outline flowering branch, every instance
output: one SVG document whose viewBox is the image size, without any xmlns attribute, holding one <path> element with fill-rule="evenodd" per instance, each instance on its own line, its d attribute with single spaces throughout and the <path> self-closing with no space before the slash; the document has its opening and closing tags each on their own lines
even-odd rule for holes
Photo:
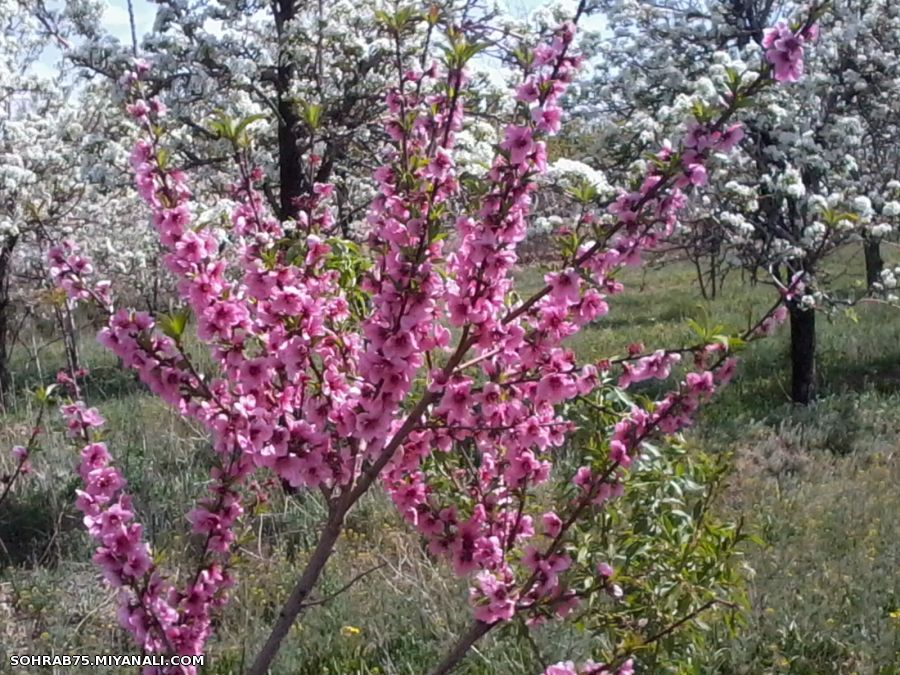
<svg viewBox="0 0 900 675">
<path fill-rule="evenodd" d="M 610 384 L 610 366 L 579 365 L 565 340 L 608 311 L 607 297 L 623 290 L 614 274 L 672 235 L 691 190 L 705 185 L 711 154 L 733 150 L 744 132 L 730 120 L 741 105 L 768 83 L 767 70 L 745 87 L 738 78 L 720 115 L 696 120 L 677 149 L 666 144 L 634 190 L 620 194 L 601 215 L 583 207 L 562 268 L 545 276 L 545 287 L 521 302 L 514 297 L 517 245 L 524 239 L 538 178 L 547 168 L 546 140 L 561 128 L 560 98 L 575 77 L 581 58 L 571 54 L 576 26 L 568 21 L 548 40 L 523 54 L 524 78 L 516 90 L 516 108 L 483 180 L 473 187 L 460 181 L 454 157 L 469 92 L 465 64 L 481 49 L 450 28 L 441 65 L 404 57 L 402 42 L 420 18 L 405 9 L 378 18 L 393 44 L 397 81 L 387 95 L 385 163 L 374 172 L 378 192 L 367 213 L 368 238 L 363 246 L 336 235 L 331 185 L 315 184 L 295 201 L 294 218 L 283 222 L 269 214 L 259 187 L 264 174 L 249 161 L 251 118 L 235 122 L 222 115 L 211 123 L 215 134 L 232 145 L 238 176 L 229 189 L 232 205 L 227 227 L 196 223 L 188 177 L 172 165 L 165 147 L 164 104 L 143 97 L 144 63 L 123 78 L 132 96 L 128 110 L 144 132 L 130 156 L 138 192 L 148 207 L 185 310 L 157 320 L 147 314 L 114 308 L 107 286 L 87 282 L 91 267 L 68 242 L 51 253 L 53 275 L 71 298 L 104 306 L 110 318 L 99 339 L 179 414 L 201 422 L 213 440 L 212 491 L 187 515 L 194 533 L 203 539 L 197 570 L 182 590 L 165 580 L 150 561 L 120 476 L 90 430 L 100 425 L 97 412 L 75 402 L 64 413 L 87 444 L 82 452 L 85 524 L 102 545 L 95 557 L 112 584 L 125 587 L 120 602 L 123 623 L 148 652 L 199 654 L 209 634 L 212 612 L 225 602 L 236 523 L 243 513 L 242 488 L 254 471 L 270 471 L 288 485 L 321 491 L 329 512 L 320 537 L 249 673 L 265 675 L 298 615 L 324 600 L 309 600 L 355 503 L 379 480 L 405 520 L 427 540 L 429 552 L 449 558 L 455 574 L 475 576 L 470 595 L 476 621 L 434 672 L 449 672 L 490 629 L 519 615 L 568 614 L 580 600 L 563 579 L 570 564 L 563 540 L 582 515 L 621 493 L 623 475 L 651 434 L 670 434 L 689 425 L 697 409 L 729 378 L 733 363 L 722 350 L 705 346 L 679 387 L 647 411 L 636 408 L 621 417 L 609 441 L 609 462 L 599 471 L 583 465 L 572 480 L 578 493 L 565 512 L 539 515 L 548 546 L 535 547 L 534 493 L 550 479 L 554 451 L 575 426 L 562 416 L 561 406 Z M 667 378 L 676 356 L 665 352 L 621 362 L 620 387 L 651 377 Z M 208 378 L 193 366 L 182 343 L 191 314 L 217 372 Z M 770 47 L 787 53 L 788 71 L 775 67 L 775 80 L 796 72 L 797 50 L 782 37 Z M 711 353 L 722 357 L 707 368 Z"/>
</svg>

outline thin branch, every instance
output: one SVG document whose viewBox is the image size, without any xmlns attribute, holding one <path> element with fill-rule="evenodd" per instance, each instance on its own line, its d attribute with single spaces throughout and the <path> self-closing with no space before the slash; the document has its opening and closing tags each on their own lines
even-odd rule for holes
<svg viewBox="0 0 900 675">
<path fill-rule="evenodd" d="M 354 584 L 367 576 L 385 567 L 388 563 L 382 563 L 378 565 L 358 574 L 338 590 L 330 594 L 323 598 L 306 602 L 301 605 L 303 609 L 310 607 L 323 605 L 350 589 Z"/>
</svg>

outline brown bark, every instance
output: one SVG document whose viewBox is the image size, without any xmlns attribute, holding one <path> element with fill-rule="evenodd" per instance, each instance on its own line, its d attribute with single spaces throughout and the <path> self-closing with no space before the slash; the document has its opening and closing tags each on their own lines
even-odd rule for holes
<svg viewBox="0 0 900 675">
<path fill-rule="evenodd" d="M 792 302 L 789 306 L 790 318 L 790 345 L 792 376 L 791 394 L 793 402 L 802 405 L 807 405 L 816 399 L 817 391 L 816 356 L 816 326 L 815 311 L 811 309 L 804 309 L 797 303 Z"/>
<path fill-rule="evenodd" d="M 294 75 L 294 67 L 284 49 L 284 26 L 296 16 L 295 0 L 276 0 L 273 7 L 276 31 L 280 45 L 275 77 L 276 103 L 279 117 L 278 134 L 278 156 L 280 189 L 279 194 L 279 219 L 286 220 L 297 216 L 296 199 L 306 193 L 306 181 L 303 171 L 300 147 L 300 120 L 294 103 L 290 97 L 290 88 Z"/>
<path fill-rule="evenodd" d="M 881 253 L 879 240 L 873 240 L 867 239 L 864 243 L 864 250 L 867 286 L 869 288 L 880 281 L 884 263 Z"/>
<path fill-rule="evenodd" d="M 11 374 L 9 366 L 10 348 L 10 329 L 12 306 L 10 295 L 10 280 L 12 272 L 12 255 L 17 239 L 13 237 L 4 241 L 0 249 L 0 409 L 6 405 L 11 386 Z"/>
</svg>

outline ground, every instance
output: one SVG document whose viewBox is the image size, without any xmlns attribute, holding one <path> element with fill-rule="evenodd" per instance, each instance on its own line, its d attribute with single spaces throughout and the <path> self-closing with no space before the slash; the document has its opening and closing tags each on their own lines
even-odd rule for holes
<svg viewBox="0 0 900 675">
<path fill-rule="evenodd" d="M 806 410 L 789 404 L 786 331 L 755 345 L 744 355 L 737 379 L 702 416 L 686 442 L 706 451 L 729 453 L 734 467 L 717 509 L 723 517 L 742 518 L 761 542 L 745 544 L 745 574 L 750 604 L 737 637 L 712 623 L 703 652 L 680 673 L 792 673 L 806 675 L 900 673 L 900 430 L 900 310 L 872 304 L 858 309 L 856 321 L 842 313 L 820 320 L 820 402 Z M 466 591 L 421 551 L 382 497 L 375 495 L 352 514 L 347 534 L 320 591 L 325 596 L 361 571 L 382 566 L 333 601 L 309 613 L 288 640 L 275 672 L 303 675 L 363 673 L 422 674 L 467 621 Z M 113 594 L 95 582 L 98 574 L 90 562 L 91 547 L 73 508 L 75 458 L 58 434 L 52 432 L 34 467 L 0 509 L 0 673 L 7 667 L 9 653 L 130 653 L 134 650 L 116 625 Z M 83 357 L 94 368 L 87 393 L 109 421 L 109 443 L 130 484 L 147 531 L 169 564 L 177 564 L 185 544 L 184 511 L 204 485 L 205 469 L 195 458 L 204 441 L 201 431 L 179 420 L 116 368 L 114 361 L 86 336 Z M 322 508 L 317 499 L 300 497 L 274 499 L 243 536 L 239 587 L 210 649 L 212 663 L 204 673 L 239 673 L 275 616 L 297 568 L 312 547 Z M 625 276 L 628 291 L 613 301 L 611 313 L 573 343 L 580 356 L 596 360 L 638 339 L 649 347 L 690 343 L 684 320 L 705 308 L 718 322 L 745 325 L 748 312 L 769 305 L 772 289 L 743 282 L 736 271 L 728 278 L 722 295 L 711 303 L 701 300 L 689 266 L 671 265 Z M 473 653 L 462 672 L 502 675 L 539 672 L 533 651 L 511 636 L 500 636 Z M 50 344 L 35 363 L 20 350 L 14 363 L 17 386 L 30 387 L 60 366 L 59 344 Z M 0 449 L 20 441 L 34 410 L 23 394 L 0 420 Z M 565 653 L 566 639 L 552 628 L 536 632 L 536 642 L 549 653 Z M 842 280 L 849 287 L 858 282 L 862 256 L 849 250 L 841 262 L 855 273 Z M 525 284 L 534 284 L 542 272 L 534 268 L 522 272 Z M 0 457 L 0 474 L 11 465 L 5 450 Z"/>
</svg>

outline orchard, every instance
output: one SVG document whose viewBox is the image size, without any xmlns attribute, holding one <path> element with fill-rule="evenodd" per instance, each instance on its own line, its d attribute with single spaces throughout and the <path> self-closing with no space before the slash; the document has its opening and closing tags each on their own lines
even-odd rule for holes
<svg viewBox="0 0 900 675">
<path fill-rule="evenodd" d="M 554 675 L 751 672 L 893 672 L 900 601 L 895 589 L 896 479 L 897 334 L 895 228 L 900 212 L 900 178 L 893 153 L 900 116 L 900 11 L 889 2 L 607 1 L 539 6 L 528 15 L 471 0 L 344 3 L 127 3 L 128 35 L 114 35 L 103 4 L 0 2 L 3 108 L 0 118 L 0 362 L 4 453 L 0 468 L 0 654 L 12 673 L 23 655 L 98 653 L 160 657 L 129 673 L 528 673 Z M 204 656 L 200 668 L 173 657 Z"/>
</svg>

